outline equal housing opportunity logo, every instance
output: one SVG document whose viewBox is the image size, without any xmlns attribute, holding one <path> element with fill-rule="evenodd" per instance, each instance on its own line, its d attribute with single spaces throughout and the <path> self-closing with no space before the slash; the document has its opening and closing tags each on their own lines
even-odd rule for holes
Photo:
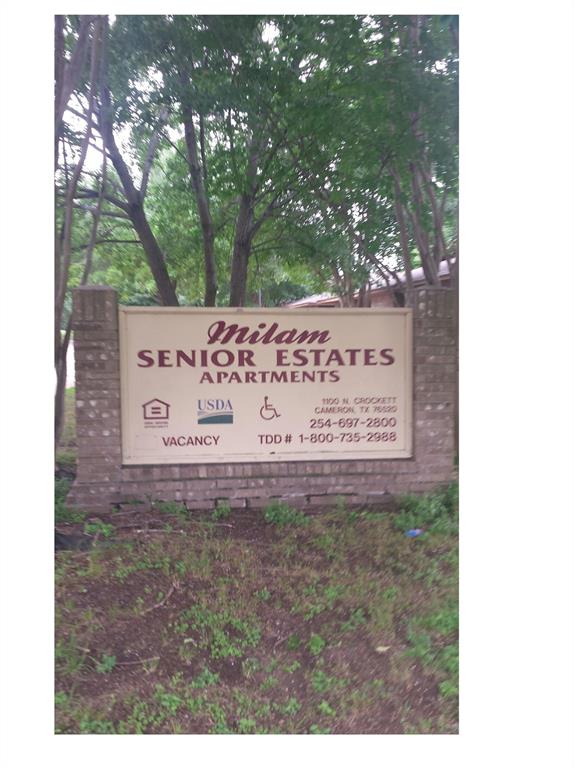
<svg viewBox="0 0 574 768">
<path fill-rule="evenodd" d="M 197 410 L 198 424 L 218 424 L 233 423 L 233 408 L 230 400 L 221 399 L 202 399 L 198 400 Z"/>
<path fill-rule="evenodd" d="M 144 421 L 163 421 L 169 419 L 170 404 L 157 398 L 155 398 L 142 405 Z"/>
</svg>

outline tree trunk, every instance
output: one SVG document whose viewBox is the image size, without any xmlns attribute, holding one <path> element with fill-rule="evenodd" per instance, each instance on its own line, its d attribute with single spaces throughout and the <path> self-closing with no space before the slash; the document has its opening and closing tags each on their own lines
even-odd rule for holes
<svg viewBox="0 0 574 768">
<path fill-rule="evenodd" d="M 230 301 L 229 306 L 244 306 L 247 280 L 248 265 L 254 235 L 263 220 L 262 218 L 256 226 L 254 212 L 257 189 L 257 169 L 260 156 L 261 144 L 260 138 L 252 131 L 249 144 L 244 187 L 240 197 L 239 209 L 236 221 L 231 270 Z"/>
<path fill-rule="evenodd" d="M 213 224 L 206 187 L 207 172 L 204 147 L 203 126 L 201 131 L 202 135 L 201 147 L 202 163 L 199 159 L 197 136 L 193 119 L 193 111 L 189 105 L 183 104 L 183 117 L 184 133 L 188 157 L 191 179 L 196 201 L 202 232 L 204 259 L 205 289 L 204 300 L 205 306 L 215 306 L 218 288 L 217 284 L 215 264 L 214 241 L 215 237 Z M 183 86 L 189 86 L 189 79 L 182 73 L 181 78 Z"/>
<path fill-rule="evenodd" d="M 55 399 L 55 441 L 56 449 L 59 444 L 65 423 L 65 395 L 67 372 L 67 355 L 71 334 L 71 318 L 69 318 L 63 340 L 58 326 L 57 331 L 55 348 L 57 381 Z M 106 191 L 107 173 L 107 158 L 104 152 L 102 164 L 102 178 L 96 208 L 93 212 L 93 221 L 89 240 L 86 247 L 85 260 L 80 285 L 85 285 L 88 281 L 92 267 L 94 250 L 97 240 L 98 229 L 101 216 L 103 203 Z"/>
<path fill-rule="evenodd" d="M 135 189 L 130 177 L 126 179 L 127 168 L 115 144 L 111 127 L 104 128 L 106 146 L 109 150 L 112 162 L 121 180 L 128 203 L 125 209 L 138 236 L 144 250 L 145 256 L 153 276 L 162 304 L 166 306 L 178 306 L 179 304 L 176 293 L 167 271 L 162 251 L 149 225 L 139 194 Z"/>
<path fill-rule="evenodd" d="M 169 276 L 162 251 L 148 223 L 144 208 L 142 196 L 135 186 L 130 172 L 116 144 L 113 129 L 113 110 L 109 88 L 107 84 L 107 61 L 106 50 L 104 45 L 104 62 L 101 92 L 101 108 L 99 112 L 100 127 L 103 140 L 120 180 L 128 204 L 124 207 L 141 241 L 147 261 L 155 281 L 162 304 L 166 306 L 178 306 L 179 304 L 175 290 Z M 105 22 L 107 33 L 107 16 Z"/>
<path fill-rule="evenodd" d="M 394 181 L 394 207 L 398 225 L 401 247 L 403 264 L 405 273 L 405 281 L 407 293 L 410 295 L 413 287 L 412 278 L 412 262 L 409 247 L 409 236 L 402 199 L 402 195 L 399 178 L 398 174 L 395 169 L 391 169 L 391 173 Z"/>
<path fill-rule="evenodd" d="M 77 41 L 68 62 L 66 61 L 64 36 L 65 16 L 55 15 L 55 111 L 54 116 L 55 122 L 54 141 L 55 139 L 54 154 L 55 169 L 58 165 L 58 146 L 62 131 L 63 116 L 72 93 L 78 83 L 85 65 L 89 44 L 89 36 L 90 28 L 95 16 L 81 16 Z"/>
<path fill-rule="evenodd" d="M 179 304 L 175 290 L 167 272 L 162 251 L 150 227 L 142 204 L 129 205 L 128 214 L 145 252 L 148 263 L 158 290 L 161 301 L 164 306 L 178 306 Z"/>
<path fill-rule="evenodd" d="M 128 203 L 125 209 L 140 240 L 149 266 L 155 281 L 162 304 L 166 306 L 178 306 L 179 304 L 175 290 L 169 276 L 162 251 L 149 225 L 140 196 L 135 188 L 127 167 L 116 146 L 111 125 L 107 124 L 107 119 L 102 120 L 104 140 L 117 173 L 120 178 Z"/>
<path fill-rule="evenodd" d="M 248 264 L 252 243 L 253 211 L 251 197 L 242 194 L 236 224 L 232 261 L 230 293 L 230 306 L 244 306 L 245 304 Z"/>
<path fill-rule="evenodd" d="M 58 345 L 57 352 L 58 361 L 57 359 L 56 371 L 57 377 L 55 399 L 55 443 L 56 449 L 60 442 L 65 422 L 65 398 L 67 371 L 67 354 L 69 346 L 70 336 L 70 321 L 68 324 L 64 337 Z"/>
</svg>

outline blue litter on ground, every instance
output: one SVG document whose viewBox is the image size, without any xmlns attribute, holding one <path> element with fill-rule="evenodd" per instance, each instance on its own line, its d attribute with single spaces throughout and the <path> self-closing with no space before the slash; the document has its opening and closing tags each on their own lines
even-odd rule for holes
<svg viewBox="0 0 574 768">
<path fill-rule="evenodd" d="M 405 534 L 408 538 L 409 537 L 413 538 L 418 536 L 423 533 L 423 529 L 411 529 L 407 531 L 406 530 Z"/>
</svg>

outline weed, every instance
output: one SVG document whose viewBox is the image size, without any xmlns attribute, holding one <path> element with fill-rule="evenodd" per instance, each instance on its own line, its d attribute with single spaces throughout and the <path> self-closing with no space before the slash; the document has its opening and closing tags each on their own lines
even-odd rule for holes
<svg viewBox="0 0 574 768">
<path fill-rule="evenodd" d="M 311 683 L 314 691 L 320 694 L 323 694 L 327 692 L 337 685 L 338 681 L 336 677 L 330 677 L 322 670 L 313 670 L 311 677 Z"/>
<path fill-rule="evenodd" d="M 133 704 L 132 710 L 126 721 L 119 722 L 118 729 L 118 733 L 123 734 L 130 733 L 141 734 L 148 733 L 152 730 L 160 728 L 165 721 L 167 716 L 166 712 L 159 710 L 150 703 L 144 701 L 136 700 Z M 157 689 L 162 687 L 156 685 L 156 693 L 159 693 Z"/>
<path fill-rule="evenodd" d="M 249 657 L 242 662 L 242 668 L 243 674 L 246 678 L 250 678 L 256 672 L 260 669 L 260 663 L 258 659 Z"/>
<path fill-rule="evenodd" d="M 115 531 L 114 525 L 110 523 L 105 523 L 100 520 L 96 519 L 85 523 L 84 528 L 84 534 L 92 536 L 101 536 L 106 539 L 110 538 Z"/>
<path fill-rule="evenodd" d="M 431 533 L 458 534 L 458 485 L 454 483 L 443 490 L 423 495 L 405 495 L 399 499 L 400 509 L 394 519 L 394 525 L 398 530 L 405 531 L 411 529 L 420 528 Z"/>
<path fill-rule="evenodd" d="M 321 714 L 328 716 L 335 716 L 336 712 L 326 700 L 322 700 L 318 706 L 318 709 Z"/>
<path fill-rule="evenodd" d="M 387 588 L 382 592 L 382 597 L 386 600 L 390 601 L 394 601 L 399 594 L 399 590 L 395 586 L 391 586 Z"/>
<path fill-rule="evenodd" d="M 290 697 L 288 701 L 280 708 L 284 715 L 290 716 L 294 715 L 301 709 L 301 705 L 299 701 L 294 697 Z"/>
<path fill-rule="evenodd" d="M 425 734 L 429 734 L 433 733 L 432 726 L 432 721 L 428 719 L 422 719 L 415 724 L 411 724 L 407 722 L 403 723 L 403 727 L 405 735 Z"/>
<path fill-rule="evenodd" d="M 334 560 L 338 554 L 337 542 L 334 536 L 330 533 L 326 533 L 316 538 L 315 541 L 316 546 L 321 550 L 329 560 Z"/>
<path fill-rule="evenodd" d="M 367 509 L 361 513 L 361 517 L 365 520 L 371 522 L 375 522 L 385 520 L 387 517 L 387 513 L 383 511 Z"/>
<path fill-rule="evenodd" d="M 164 686 L 159 684 L 155 686 L 154 693 L 154 700 L 163 708 L 167 710 L 170 715 L 176 715 L 178 710 L 184 703 L 180 696 L 165 690 Z"/>
<path fill-rule="evenodd" d="M 301 639 L 297 634 L 293 634 L 288 637 L 286 644 L 286 648 L 290 651 L 294 651 L 298 649 L 301 645 Z"/>
<path fill-rule="evenodd" d="M 204 667 L 197 677 L 192 681 L 191 686 L 194 688 L 203 688 L 218 684 L 220 680 L 218 673 L 214 673 L 206 667 Z"/>
<path fill-rule="evenodd" d="M 56 664 L 61 674 L 71 676 L 75 675 L 82 669 L 88 652 L 78 647 L 76 636 L 72 633 L 69 638 L 57 641 L 55 649 L 55 658 Z"/>
<path fill-rule="evenodd" d="M 59 691 L 55 693 L 54 702 L 56 707 L 65 707 L 69 703 L 70 695 L 63 691 Z"/>
<path fill-rule="evenodd" d="M 212 658 L 241 657 L 246 649 L 257 645 L 261 635 L 259 628 L 253 623 L 234 617 L 227 608 L 218 613 L 199 606 L 194 606 L 181 612 L 175 628 L 178 633 L 185 634 L 190 628 L 200 633 L 199 647 L 209 649 Z"/>
<path fill-rule="evenodd" d="M 309 729 L 309 733 L 311 734 L 318 735 L 327 735 L 331 733 L 331 730 L 327 728 L 324 728 L 316 724 L 312 724 Z"/>
<path fill-rule="evenodd" d="M 458 666 L 459 656 L 458 645 L 454 643 L 443 645 L 445 638 L 455 636 L 458 626 L 458 612 L 455 603 L 447 603 L 444 608 L 427 615 L 410 621 L 407 630 L 407 638 L 410 646 L 406 654 L 418 658 L 423 664 L 436 672 L 439 679 L 439 693 L 444 698 L 456 698 L 458 694 Z"/>
<path fill-rule="evenodd" d="M 312 634 L 308 644 L 309 652 L 314 656 L 318 655 L 322 652 L 326 645 L 326 641 L 318 634 Z"/>
<path fill-rule="evenodd" d="M 116 558 L 118 565 L 113 574 L 119 581 L 123 581 L 131 574 L 144 570 L 163 570 L 168 576 L 170 571 L 171 561 L 169 555 L 161 555 L 156 559 L 150 554 L 146 553 L 142 558 L 133 560 L 130 564 L 125 564 L 121 558 Z"/>
<path fill-rule="evenodd" d="M 267 665 L 266 670 L 269 674 L 273 672 L 278 668 L 279 664 L 279 660 L 276 658 L 272 658 Z"/>
<path fill-rule="evenodd" d="M 206 700 L 202 695 L 197 697 L 190 697 L 185 700 L 185 705 L 192 715 L 197 715 L 201 713 L 204 709 L 206 704 Z"/>
<path fill-rule="evenodd" d="M 64 504 L 65 501 L 71 486 L 71 481 L 67 479 L 59 478 L 55 479 L 54 487 L 55 501 L 57 505 L 59 503 Z"/>
<path fill-rule="evenodd" d="M 54 489 L 55 494 L 54 507 L 55 520 L 56 524 L 69 523 L 82 523 L 87 513 L 79 510 L 68 508 L 65 502 L 72 482 L 67 479 L 56 479 Z"/>
<path fill-rule="evenodd" d="M 448 679 L 439 683 L 439 692 L 442 697 L 447 698 L 454 698 L 458 697 L 459 690 L 457 685 L 453 680 Z"/>
<path fill-rule="evenodd" d="M 115 668 L 116 664 L 116 657 L 112 655 L 103 654 L 100 660 L 96 662 L 96 672 L 102 674 L 106 674 L 111 672 Z"/>
<path fill-rule="evenodd" d="M 215 508 L 212 513 L 212 519 L 215 521 L 227 519 L 231 514 L 231 508 L 230 504 L 228 500 L 218 499 L 217 504 Z"/>
<path fill-rule="evenodd" d="M 269 690 L 275 687 L 278 683 L 278 679 L 272 675 L 270 675 L 264 679 L 260 686 L 261 690 L 264 691 Z"/>
<path fill-rule="evenodd" d="M 56 463 L 59 469 L 70 472 L 74 470 L 76 466 L 77 458 L 76 450 L 72 449 L 64 450 L 66 449 L 56 451 Z"/>
<path fill-rule="evenodd" d="M 341 624 L 341 632 L 347 632 L 354 631 L 362 625 L 367 621 L 362 608 L 358 608 L 353 610 L 349 619 Z"/>
<path fill-rule="evenodd" d="M 189 518 L 188 511 L 184 503 L 172 501 L 155 501 L 153 504 L 153 509 L 163 514 L 177 517 L 180 523 L 185 523 Z"/>
<path fill-rule="evenodd" d="M 266 522 L 275 525 L 279 527 L 295 525 L 303 525 L 309 522 L 309 518 L 304 513 L 299 510 L 294 509 L 290 507 L 285 503 L 280 501 L 274 501 L 267 505 L 264 510 L 264 517 Z"/>
<path fill-rule="evenodd" d="M 329 514 L 309 518 L 305 527 L 290 522 L 305 517 L 287 507 L 288 514 L 270 516 L 266 548 L 246 542 L 216 524 L 211 510 L 203 524 L 194 527 L 193 536 L 125 536 L 87 553 L 63 552 L 57 558 L 56 729 L 62 733 L 332 733 L 384 728 L 383 707 L 395 713 L 402 730 L 422 733 L 455 732 L 458 691 L 456 572 L 458 561 L 455 538 L 429 533 L 428 544 L 416 545 L 395 531 L 395 514 L 388 511 L 385 519 L 356 512 L 354 521 L 342 505 Z M 147 649 L 141 658 L 154 657 L 131 668 L 116 663 L 118 630 L 125 643 Z M 141 617 L 146 608 L 162 602 L 173 579 L 180 579 L 181 589 L 158 610 Z M 178 505 L 163 503 L 163 522 L 178 529 Z M 411 694 L 421 683 L 432 699 L 424 708 Z M 80 526 L 115 522 L 114 516 L 86 517 Z M 181 672 L 163 676 L 163 664 L 175 662 Z M 111 689 L 119 700 L 112 704 Z"/>
<path fill-rule="evenodd" d="M 112 721 L 101 719 L 93 719 L 88 714 L 80 719 L 79 728 L 81 734 L 115 734 L 115 729 Z"/>
<path fill-rule="evenodd" d="M 241 718 L 239 721 L 237 731 L 240 734 L 251 734 L 255 732 L 257 725 L 256 721 L 252 719 L 246 718 Z"/>
<path fill-rule="evenodd" d="M 456 603 L 449 603 L 437 611 L 422 618 L 418 621 L 423 627 L 427 628 L 440 636 L 447 636 L 458 630 L 458 611 Z"/>
<path fill-rule="evenodd" d="M 321 613 L 328 610 L 332 610 L 336 602 L 342 595 L 344 591 L 344 586 L 330 584 L 322 588 L 318 588 L 316 584 L 312 584 L 302 590 L 302 598 L 308 598 L 301 603 L 298 603 L 292 607 L 292 613 L 303 613 L 305 620 L 310 620 Z"/>
<path fill-rule="evenodd" d="M 178 651 L 178 655 L 181 660 L 187 664 L 190 664 L 192 660 L 196 657 L 196 651 L 193 645 L 195 644 L 192 638 L 186 638 L 183 643 L 180 647 Z"/>
<path fill-rule="evenodd" d="M 216 703 L 213 703 L 208 706 L 208 713 L 213 724 L 210 732 L 214 734 L 227 734 L 232 732 L 227 723 L 226 713 L 220 705 Z"/>
<path fill-rule="evenodd" d="M 388 630 L 392 628 L 394 624 L 396 607 L 395 602 L 398 595 L 397 587 L 391 586 L 372 599 L 369 607 L 370 617 L 370 627 L 376 634 L 383 630 Z"/>
</svg>

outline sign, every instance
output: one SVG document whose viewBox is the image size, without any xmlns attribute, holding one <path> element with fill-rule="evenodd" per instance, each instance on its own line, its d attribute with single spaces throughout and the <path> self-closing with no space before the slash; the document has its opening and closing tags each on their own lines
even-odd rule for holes
<svg viewBox="0 0 574 768">
<path fill-rule="evenodd" d="M 247 309 L 120 307 L 122 450 L 124 464 L 165 464 L 299 460 L 404 458 L 412 455 L 412 311 L 408 309 Z"/>
</svg>

